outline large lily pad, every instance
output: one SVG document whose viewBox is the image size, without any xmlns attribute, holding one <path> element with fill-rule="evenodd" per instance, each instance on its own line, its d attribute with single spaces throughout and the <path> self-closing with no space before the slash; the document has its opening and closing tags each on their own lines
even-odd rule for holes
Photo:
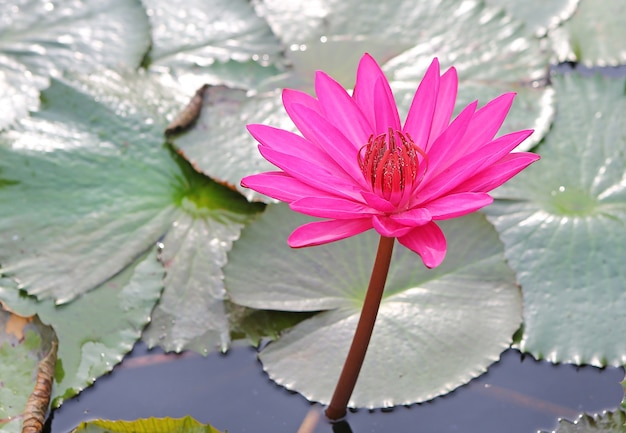
<svg viewBox="0 0 626 433">
<path fill-rule="evenodd" d="M 113 278 L 69 304 L 57 306 L 50 300 L 39 302 L 32 297 L 22 296 L 17 288 L 5 279 L 0 281 L 0 299 L 20 314 L 29 315 L 37 313 L 42 320 L 54 327 L 59 340 L 58 360 L 55 377 L 56 383 L 53 393 L 53 406 L 58 407 L 67 399 L 75 395 L 91 384 L 100 376 L 112 370 L 132 348 L 135 342 L 140 338 L 143 327 L 150 321 L 150 315 L 161 294 L 163 269 L 156 259 L 156 247 L 152 252 L 141 257 Z"/>
<path fill-rule="evenodd" d="M 515 271 L 522 286 L 524 299 L 524 333 L 519 347 L 539 358 L 545 358 L 553 362 L 618 366 L 626 363 L 626 323 L 623 319 L 626 310 L 624 252 L 626 212 L 626 184 L 624 168 L 626 164 L 626 102 L 623 79 L 614 80 L 598 76 L 586 78 L 574 74 L 553 77 L 559 98 L 558 117 L 551 132 L 538 150 L 543 159 L 497 191 L 497 202 L 486 209 L 489 219 L 496 227 L 505 245 L 507 259 Z"/>
<path fill-rule="evenodd" d="M 269 66 L 281 63 L 281 46 L 265 21 L 256 14 L 247 0 L 144 0 L 152 27 L 153 44 L 150 52 L 148 65 L 152 71 L 163 73 L 180 82 L 186 90 L 195 89 L 206 82 L 235 85 L 253 84 L 270 75 L 277 73 L 277 69 Z"/>
<path fill-rule="evenodd" d="M 511 343 L 513 334 L 520 325 L 521 298 L 512 273 L 503 260 L 502 247 L 490 225 L 478 214 L 442 225 L 450 243 L 447 258 L 442 266 L 434 270 L 425 270 L 415 254 L 398 245 L 395 251 L 385 294 L 370 347 L 350 406 L 386 407 L 423 401 L 448 392 L 484 372 Z M 229 255 L 229 262 L 225 269 L 227 291 L 236 303 L 252 307 L 302 311 L 329 310 L 301 323 L 262 350 L 260 359 L 271 378 L 289 389 L 298 391 L 310 400 L 328 402 L 346 355 L 358 318 L 376 249 L 377 237 L 373 231 L 333 244 L 292 251 L 284 241 L 292 228 L 311 219 L 291 211 L 286 205 L 273 205 L 256 221 L 247 227 Z"/>
<path fill-rule="evenodd" d="M 0 378 L 0 431 L 8 433 L 21 432 L 23 425 L 42 425 L 44 421 L 39 414 L 47 412 L 50 395 L 50 389 L 52 378 L 49 374 L 54 371 L 54 360 L 56 356 L 57 344 L 56 336 L 52 328 L 43 324 L 37 316 L 29 317 L 24 317 L 0 308 Z"/>
<path fill-rule="evenodd" d="M 516 0 L 486 0 L 490 6 L 496 6 L 504 8 L 508 13 L 517 19 L 522 21 L 539 37 L 545 36 L 548 31 L 554 29 L 572 16 L 581 0 L 553 0 L 549 1 L 539 0 L 533 0 L 521 2 Z"/>
<path fill-rule="evenodd" d="M 601 2 L 596 2 L 592 0 L 581 0 L 580 5 L 572 18 L 549 34 L 559 62 L 570 61 L 580 62 L 589 66 L 599 66 L 616 65 L 626 62 L 626 27 L 624 23 L 626 19 L 626 8 L 622 0 L 605 0 Z"/>
<path fill-rule="evenodd" d="M 0 129 L 39 106 L 38 95 L 40 90 L 45 87 L 49 76 L 57 76 L 64 70 L 87 72 L 100 69 L 104 66 L 117 67 L 137 67 L 149 46 L 149 24 L 140 0 L 90 0 L 78 2 L 44 2 L 36 0 L 1 1 L 0 9 L 0 84 L 3 84 L 0 99 L 3 108 L 0 112 Z"/>
</svg>

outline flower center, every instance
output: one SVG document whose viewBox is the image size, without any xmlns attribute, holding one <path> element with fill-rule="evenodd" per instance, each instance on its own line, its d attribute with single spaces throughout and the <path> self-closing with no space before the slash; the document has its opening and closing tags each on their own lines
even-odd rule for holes
<svg viewBox="0 0 626 433">
<path fill-rule="evenodd" d="M 413 187 L 421 181 L 425 175 L 427 164 L 426 160 L 427 156 L 425 152 L 417 146 L 409 135 L 389 128 L 388 133 L 370 137 L 367 144 L 360 149 L 358 156 L 359 165 L 366 180 L 371 183 L 374 192 L 391 201 L 395 202 L 402 197 L 405 190 L 412 191 Z"/>
</svg>

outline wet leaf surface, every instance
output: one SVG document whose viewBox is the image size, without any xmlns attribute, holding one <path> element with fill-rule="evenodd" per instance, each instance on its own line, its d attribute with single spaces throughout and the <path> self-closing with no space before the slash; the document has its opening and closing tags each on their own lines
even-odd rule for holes
<svg viewBox="0 0 626 433">
<path fill-rule="evenodd" d="M 549 34 L 555 52 L 559 62 L 570 61 L 580 62 L 588 66 L 606 66 L 622 64 L 626 61 L 626 27 L 624 23 L 626 19 L 626 9 L 622 0 L 607 0 L 600 2 L 595 2 L 591 0 L 580 0 L 580 4 L 574 16 L 560 27 Z"/>
<path fill-rule="evenodd" d="M 626 211 L 626 181 L 624 171 L 626 164 L 626 100 L 624 96 L 624 80 L 605 78 L 599 75 L 587 78 L 572 74 L 553 77 L 559 99 L 558 118 L 550 134 L 538 150 L 543 159 L 496 192 L 498 200 L 485 210 L 505 245 L 507 259 L 517 274 L 524 295 L 524 332 L 520 347 L 534 356 L 552 361 L 601 366 L 626 364 L 626 343 L 623 337 L 626 330 L 623 313 L 626 309 L 623 283 L 626 277 L 623 266 Z"/>
<path fill-rule="evenodd" d="M 46 2 L 35 0 L 4 1 L 0 3 L 0 85 L 0 101 L 3 107 L 0 113 L 0 130 L 39 106 L 39 90 L 46 88 L 49 76 L 57 76 L 65 70 L 91 72 L 107 66 L 114 67 L 137 67 L 149 46 L 149 24 L 140 0 L 101 0 Z"/>
<path fill-rule="evenodd" d="M 504 9 L 512 16 L 516 19 L 523 21 L 529 29 L 536 35 L 540 37 L 545 36 L 548 31 L 557 27 L 572 16 L 575 12 L 581 0 L 553 0 L 549 1 L 535 0 L 521 2 L 514 0 L 486 0 L 487 4 L 493 7 L 499 7 Z"/>
<path fill-rule="evenodd" d="M 624 433 L 626 430 L 626 412 L 622 410 L 618 410 L 613 412 L 604 412 L 601 414 L 592 415 L 584 414 L 579 417 L 574 423 L 567 420 L 560 420 L 559 425 L 552 433 Z"/>
<path fill-rule="evenodd" d="M 503 261 L 502 248 L 493 230 L 479 214 L 442 225 L 450 243 L 448 256 L 442 267 L 429 271 L 422 267 L 418 256 L 398 245 L 393 257 L 387 286 L 371 344 L 350 406 L 385 407 L 424 401 L 448 392 L 482 373 L 512 341 L 512 335 L 520 325 L 521 299 L 513 275 Z M 297 391 L 311 400 L 327 403 L 341 368 L 356 325 L 376 250 L 377 236 L 370 232 L 333 244 L 297 250 L 290 249 L 285 242 L 290 230 L 309 219 L 290 211 L 287 205 L 274 205 L 247 227 L 229 255 L 230 259 L 225 269 L 227 291 L 234 302 L 248 307 L 300 311 L 329 310 L 302 322 L 262 350 L 260 359 L 271 378 L 291 390 Z M 324 375 L 318 368 L 324 365 Z"/>
</svg>

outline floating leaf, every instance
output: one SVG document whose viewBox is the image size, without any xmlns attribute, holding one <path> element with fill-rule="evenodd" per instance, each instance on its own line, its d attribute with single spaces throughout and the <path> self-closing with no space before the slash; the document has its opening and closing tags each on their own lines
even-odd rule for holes
<svg viewBox="0 0 626 433">
<path fill-rule="evenodd" d="M 56 336 L 52 328 L 43 324 L 36 316 L 26 317 L 12 313 L 0 308 L 0 378 L 0 430 L 7 433 L 40 431 L 45 418 L 49 404 L 52 381 L 51 374 L 54 370 L 57 344 Z"/>
<path fill-rule="evenodd" d="M 600 414 L 593 415 L 583 414 L 573 423 L 567 420 L 560 420 L 558 428 L 551 433 L 622 433 L 626 432 L 626 413 L 623 409 L 612 412 L 604 412 Z"/>
<path fill-rule="evenodd" d="M 223 210 L 202 208 L 187 200 L 184 205 L 191 208 L 188 213 L 180 212 L 163 241 L 163 249 L 159 257 L 167 272 L 164 282 L 166 289 L 158 306 L 154 311 L 151 324 L 145 332 L 144 339 L 150 347 L 159 345 L 165 349 L 179 352 L 186 348 L 205 354 L 216 348 L 226 352 L 230 344 L 230 332 L 229 321 L 224 304 L 225 294 L 221 267 L 226 263 L 226 254 L 239 236 L 240 231 L 249 216 Z"/>
<path fill-rule="evenodd" d="M 41 298 L 54 298 L 60 303 L 66 302 L 111 278 L 153 245 L 167 229 L 173 218 L 177 197 L 185 188 L 178 166 L 162 143 L 162 129 L 146 121 L 148 117 L 130 104 L 118 104 L 114 113 L 103 101 L 55 79 L 50 88 L 43 93 L 46 103 L 44 109 L 21 122 L 19 127 L 0 136 L 0 175 L 5 181 L 0 189 L 0 262 L 5 273 L 15 276 L 26 291 Z"/>
<path fill-rule="evenodd" d="M 165 78 L 176 80 L 187 90 L 195 89 L 204 83 L 238 85 L 252 85 L 278 72 L 273 65 L 281 63 L 281 46 L 265 21 L 256 15 L 249 2 L 244 0 L 144 0 L 152 27 L 153 44 L 149 57 L 149 66 L 151 71 L 164 74 Z"/>
<path fill-rule="evenodd" d="M 218 430 L 207 424 L 202 424 L 188 415 L 187 417 L 178 419 L 170 418 L 155 418 L 141 419 L 133 421 L 118 421 L 96 420 L 82 423 L 71 433 L 135 433 L 139 432 L 162 433 L 221 433 Z"/>
<path fill-rule="evenodd" d="M 424 269 L 415 254 L 398 245 L 393 257 L 387 286 L 370 347 L 350 406 L 386 407 L 423 401 L 448 392 L 482 373 L 509 345 L 520 323 L 521 298 L 512 273 L 503 260 L 502 247 L 490 225 L 479 214 L 442 224 L 449 241 L 448 255 L 443 265 L 435 270 Z M 298 311 L 328 310 L 300 323 L 262 351 L 260 357 L 265 369 L 273 380 L 315 401 L 328 402 L 346 355 L 356 325 L 374 259 L 377 237 L 373 231 L 337 243 L 291 251 L 285 242 L 290 230 L 310 219 L 290 211 L 287 205 L 273 205 L 261 217 L 247 227 L 229 255 L 229 262 L 225 268 L 227 290 L 234 302 L 251 307 Z"/>
<path fill-rule="evenodd" d="M 626 310 L 624 252 L 626 213 L 626 103 L 624 81 L 600 77 L 586 78 L 574 74 L 553 77 L 559 99 L 558 118 L 546 140 L 539 148 L 542 159 L 497 192 L 500 199 L 485 210 L 505 245 L 507 259 L 515 271 L 523 290 L 524 304 L 524 334 L 520 344 L 521 349 L 549 361 L 601 366 L 610 365 L 620 366 L 626 363 L 626 323 L 623 319 Z"/>
<path fill-rule="evenodd" d="M 549 34 L 559 62 L 571 61 L 580 62 L 589 66 L 599 66 L 616 65 L 626 62 L 626 27 L 624 23 L 626 19 L 626 9 L 623 0 L 605 0 L 601 2 L 596 2 L 592 0 L 581 0 L 580 5 L 572 18 Z"/>
<path fill-rule="evenodd" d="M 576 10 L 580 0 L 553 0 L 549 1 L 539 0 L 528 0 L 521 2 L 514 0 L 486 0 L 487 4 L 491 6 L 504 8 L 511 16 L 525 23 L 527 27 L 539 37 L 545 36 L 548 31 L 557 27 L 572 16 Z"/>
<path fill-rule="evenodd" d="M 56 384 L 53 395 L 53 406 L 58 407 L 67 399 L 75 395 L 94 382 L 96 378 L 112 370 L 132 348 L 135 342 L 140 338 L 142 329 L 150 320 L 150 314 L 161 294 L 163 269 L 156 259 L 156 251 L 141 257 L 110 280 L 67 305 L 57 306 L 51 301 L 38 302 L 34 298 L 21 296 L 16 287 L 7 284 L 7 280 L 0 280 L 0 299 L 21 314 L 31 314 L 36 312 L 44 321 L 54 327 L 59 339 L 58 359 L 55 378 Z"/>
<path fill-rule="evenodd" d="M 0 101 L 3 107 L 0 117 L 0 130 L 39 105 L 38 96 L 40 90 L 46 87 L 48 76 L 57 76 L 64 70 L 88 72 L 100 69 L 104 66 L 119 67 L 137 67 L 149 46 L 149 24 L 140 0 L 89 0 L 78 2 L 44 2 L 37 0 L 22 0 L 18 2 L 5 2 L 0 9 L 0 82 L 1 86 Z"/>
</svg>

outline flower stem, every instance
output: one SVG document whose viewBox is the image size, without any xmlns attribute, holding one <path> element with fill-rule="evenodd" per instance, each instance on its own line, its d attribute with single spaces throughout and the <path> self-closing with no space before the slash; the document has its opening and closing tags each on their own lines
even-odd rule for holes
<svg viewBox="0 0 626 433">
<path fill-rule="evenodd" d="M 381 237 L 379 243 L 376 257 L 365 299 L 352 343 L 330 403 L 324 414 L 330 419 L 335 421 L 345 416 L 348 402 L 356 384 L 373 330 L 376 318 L 382 297 L 391 259 L 395 238 Z"/>
</svg>

